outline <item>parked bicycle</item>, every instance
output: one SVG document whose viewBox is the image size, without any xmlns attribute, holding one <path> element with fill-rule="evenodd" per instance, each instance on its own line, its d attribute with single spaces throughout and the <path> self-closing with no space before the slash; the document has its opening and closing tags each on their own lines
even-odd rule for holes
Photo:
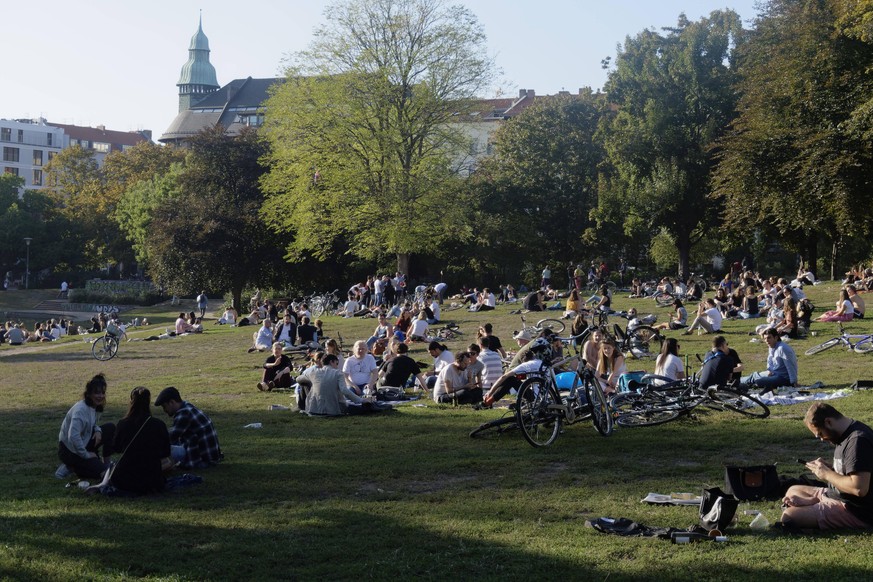
<svg viewBox="0 0 873 582">
<path fill-rule="evenodd" d="M 91 346 L 91 352 L 94 358 L 100 361 L 106 361 L 111 359 L 117 355 L 119 347 L 119 337 L 107 329 L 106 333 L 102 336 L 95 339 Z"/>
<path fill-rule="evenodd" d="M 332 313 L 335 309 L 339 301 L 337 294 L 339 289 L 335 289 L 334 291 L 310 296 L 308 303 L 310 311 L 314 317 L 321 317 L 325 312 Z"/>
<path fill-rule="evenodd" d="M 733 388 L 723 387 L 701 387 L 695 375 L 680 381 L 675 381 L 655 375 L 646 375 L 641 379 L 642 387 L 636 392 L 629 392 L 618 394 L 611 399 L 610 404 L 615 415 L 615 423 L 625 427 L 652 426 L 666 423 L 688 415 L 700 405 L 719 411 L 725 410 L 756 418 L 767 418 L 770 413 L 769 409 L 763 402 L 752 396 Z"/>
<path fill-rule="evenodd" d="M 630 329 L 626 324 L 624 331 L 619 325 L 613 324 L 613 330 L 617 343 L 617 348 L 624 353 L 629 353 L 635 358 L 639 359 L 656 358 L 660 352 L 665 338 L 660 333 L 657 329 L 649 325 L 638 325 Z M 624 312 L 616 312 L 613 314 L 627 319 L 630 324 L 630 316 Z"/>
<path fill-rule="evenodd" d="M 873 352 L 873 334 L 850 334 L 846 332 L 841 323 L 838 324 L 840 335 L 810 348 L 805 351 L 805 355 L 815 355 L 838 345 L 843 345 L 849 350 L 864 354 Z"/>
<path fill-rule="evenodd" d="M 524 314 L 521 315 L 522 327 L 522 331 L 526 331 L 532 337 L 538 336 L 547 329 L 558 335 L 565 330 L 566 324 L 561 319 L 549 318 L 540 319 L 535 325 L 528 325 Z M 513 336 L 522 333 L 514 330 Z"/>
</svg>

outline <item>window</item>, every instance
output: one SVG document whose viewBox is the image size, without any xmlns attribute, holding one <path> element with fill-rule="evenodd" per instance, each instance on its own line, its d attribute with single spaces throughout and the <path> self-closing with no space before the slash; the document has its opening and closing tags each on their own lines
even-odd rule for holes
<svg viewBox="0 0 873 582">
<path fill-rule="evenodd" d="M 110 150 L 110 144 L 101 142 L 94 142 L 93 147 L 97 152 L 104 153 L 108 153 Z"/>
<path fill-rule="evenodd" d="M 8 142 L 11 141 L 11 128 L 7 128 L 3 127 L 5 128 L 0 128 L 0 140 Z"/>
<path fill-rule="evenodd" d="M 52 151 L 48 152 L 48 159 L 47 157 L 48 162 L 50 162 L 52 161 L 54 157 L 56 152 L 50 152 Z"/>
<path fill-rule="evenodd" d="M 17 132 L 17 140 L 19 143 L 23 143 L 24 139 L 24 131 L 21 129 L 20 128 Z"/>
<path fill-rule="evenodd" d="M 53 135 L 52 133 L 48 133 L 47 136 L 47 146 L 52 146 L 53 144 Z"/>
<path fill-rule="evenodd" d="M 18 168 L 12 167 L 5 167 L 4 172 L 5 174 L 9 174 L 17 176 L 19 175 L 19 171 Z"/>
<path fill-rule="evenodd" d="M 34 169 L 33 172 L 33 176 L 32 185 L 37 186 L 41 186 L 43 179 L 43 174 L 42 170 Z"/>
<path fill-rule="evenodd" d="M 43 166 L 43 151 L 34 149 L 33 152 L 33 164 L 31 165 L 38 166 Z"/>
<path fill-rule="evenodd" d="M 12 162 L 19 162 L 19 148 L 11 147 L 3 147 L 3 161 Z"/>
</svg>

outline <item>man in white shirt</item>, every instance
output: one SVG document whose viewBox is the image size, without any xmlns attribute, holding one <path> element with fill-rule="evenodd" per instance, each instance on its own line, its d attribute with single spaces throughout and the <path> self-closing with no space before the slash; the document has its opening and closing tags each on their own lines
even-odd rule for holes
<svg viewBox="0 0 873 582">
<path fill-rule="evenodd" d="M 708 297 L 700 306 L 697 316 L 690 326 L 683 333 L 683 335 L 690 335 L 695 329 L 702 328 L 708 333 L 714 333 L 721 330 L 722 319 L 722 314 L 716 306 L 714 299 Z"/>
<path fill-rule="evenodd" d="M 469 380 L 466 370 L 470 359 L 468 352 L 459 352 L 455 357 L 455 361 L 442 369 L 438 376 L 434 389 L 434 402 L 441 403 L 474 404 L 482 401 L 482 389 L 473 385 Z"/>
</svg>

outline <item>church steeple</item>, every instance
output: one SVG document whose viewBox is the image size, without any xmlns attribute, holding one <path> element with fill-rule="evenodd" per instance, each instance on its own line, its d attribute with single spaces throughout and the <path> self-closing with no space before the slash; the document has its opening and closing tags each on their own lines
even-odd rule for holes
<svg viewBox="0 0 873 582">
<path fill-rule="evenodd" d="M 179 80 L 177 84 L 179 88 L 179 112 L 189 109 L 207 95 L 219 89 L 215 69 L 209 61 L 209 55 L 210 51 L 207 38 L 202 29 L 202 14 L 201 14 L 197 32 L 193 35 L 189 48 L 189 58 L 182 68 Z"/>
</svg>

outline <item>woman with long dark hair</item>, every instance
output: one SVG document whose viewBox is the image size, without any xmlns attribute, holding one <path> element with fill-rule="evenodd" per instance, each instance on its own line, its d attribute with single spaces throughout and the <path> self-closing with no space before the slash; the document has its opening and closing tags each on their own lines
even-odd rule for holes
<svg viewBox="0 0 873 582">
<path fill-rule="evenodd" d="M 171 468 L 169 435 L 164 422 L 151 416 L 150 399 L 150 391 L 144 387 L 136 387 L 131 392 L 128 412 L 117 424 L 114 447 L 121 454 L 111 473 L 110 484 L 120 490 L 136 494 L 156 493 L 162 491 L 165 484 L 164 471 Z"/>
</svg>

